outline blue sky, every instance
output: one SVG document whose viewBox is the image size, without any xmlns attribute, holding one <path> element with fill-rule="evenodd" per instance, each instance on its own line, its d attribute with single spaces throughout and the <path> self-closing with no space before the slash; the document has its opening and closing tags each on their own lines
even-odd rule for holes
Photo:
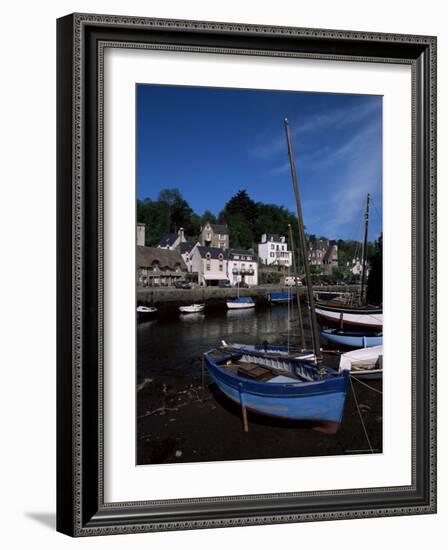
<svg viewBox="0 0 448 550">
<path fill-rule="evenodd" d="M 376 239 L 381 231 L 382 201 L 382 98 L 378 96 L 187 87 L 139 84 L 137 90 L 137 198 L 156 198 L 162 188 L 178 188 L 196 213 L 201 214 L 207 209 L 217 214 L 238 190 L 245 189 L 253 200 L 282 205 L 295 212 L 295 207 L 284 128 L 284 117 L 288 118 L 292 135 L 306 231 L 336 239 L 361 239 L 362 216 L 367 192 L 371 193 L 373 204 L 369 229 L 369 240 Z"/>
</svg>

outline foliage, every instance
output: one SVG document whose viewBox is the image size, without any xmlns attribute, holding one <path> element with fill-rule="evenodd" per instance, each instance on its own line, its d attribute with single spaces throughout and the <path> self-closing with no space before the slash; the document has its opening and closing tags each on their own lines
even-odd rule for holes
<svg viewBox="0 0 448 550">
<path fill-rule="evenodd" d="M 141 201 L 137 200 L 137 221 L 145 224 L 146 228 L 145 244 L 148 246 L 156 246 L 164 234 L 172 232 L 177 232 L 182 226 L 187 237 L 197 237 L 201 223 L 201 219 L 193 211 L 178 189 L 164 189 L 159 192 L 158 200 L 154 201 L 148 198 Z"/>
<path fill-rule="evenodd" d="M 207 209 L 201 216 L 195 213 L 177 188 L 168 188 L 160 191 L 157 200 L 146 199 L 137 201 L 137 221 L 146 224 L 146 246 L 156 246 L 164 234 L 177 232 L 180 227 L 184 228 L 186 238 L 193 240 L 198 238 L 200 227 L 208 222 L 227 224 L 229 229 L 230 243 L 231 248 L 256 250 L 264 233 L 282 235 L 289 241 L 289 224 L 292 229 L 296 260 L 300 260 L 299 265 L 303 265 L 297 253 L 299 246 L 299 235 L 296 215 L 285 207 L 261 202 L 256 203 L 251 199 L 246 190 L 241 190 L 231 197 L 217 217 Z M 335 278 L 343 278 L 343 270 L 347 271 L 347 263 L 352 264 L 352 260 L 357 257 L 361 259 L 361 243 L 353 240 L 337 240 L 340 270 L 334 271 Z M 378 260 L 378 244 L 368 242 L 367 257 L 373 269 L 373 262 Z M 322 273 L 321 266 L 311 266 L 312 278 L 318 280 Z M 306 235 L 308 243 L 329 239 L 323 236 L 318 237 L 314 234 Z M 346 275 L 351 279 L 356 278 L 350 273 Z"/>
<path fill-rule="evenodd" d="M 260 285 L 261 284 L 279 284 L 282 278 L 282 274 L 281 272 L 269 271 L 260 271 L 259 278 Z"/>
<path fill-rule="evenodd" d="M 383 275 L 382 246 L 382 233 L 379 238 L 375 243 L 375 253 L 371 261 L 371 268 L 367 283 L 367 303 L 378 305 L 382 304 L 383 284 Z"/>
</svg>

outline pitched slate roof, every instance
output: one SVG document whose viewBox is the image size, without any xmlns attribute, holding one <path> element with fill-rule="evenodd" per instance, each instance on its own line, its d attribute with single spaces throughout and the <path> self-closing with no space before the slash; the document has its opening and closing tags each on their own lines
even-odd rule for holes
<svg viewBox="0 0 448 550">
<path fill-rule="evenodd" d="M 212 247 L 198 246 L 197 249 L 199 253 L 202 258 L 205 258 L 207 254 L 210 254 L 211 259 L 219 259 L 219 255 L 222 254 L 224 260 L 225 258 L 225 261 L 228 257 L 228 250 L 217 247 Z"/>
<path fill-rule="evenodd" d="M 172 246 L 178 238 L 178 234 L 176 233 L 166 233 L 161 239 L 159 243 L 159 246 Z"/>
<path fill-rule="evenodd" d="M 282 236 L 281 236 L 277 234 L 266 234 L 266 238 L 268 240 L 266 241 L 279 243 L 283 241 L 281 241 Z"/>
<path fill-rule="evenodd" d="M 221 234 L 228 235 L 229 233 L 228 226 L 223 224 L 210 224 L 210 225 L 212 229 L 215 234 Z"/>
<path fill-rule="evenodd" d="M 188 253 L 198 244 L 197 241 L 186 241 L 181 243 L 179 243 L 181 244 L 177 247 L 181 254 Z"/>
<path fill-rule="evenodd" d="M 178 250 L 174 250 L 158 248 L 142 246 L 136 246 L 136 261 L 137 267 L 144 268 L 152 267 L 155 262 L 158 263 L 161 269 L 166 269 L 175 270 L 177 266 L 186 271 L 186 266 L 179 251 Z"/>
<path fill-rule="evenodd" d="M 244 256 L 244 260 L 249 261 L 255 261 L 256 257 L 254 252 L 246 250 L 237 250 L 233 249 L 229 251 L 229 259 L 234 259 L 234 256 L 238 254 L 240 261 Z"/>
</svg>

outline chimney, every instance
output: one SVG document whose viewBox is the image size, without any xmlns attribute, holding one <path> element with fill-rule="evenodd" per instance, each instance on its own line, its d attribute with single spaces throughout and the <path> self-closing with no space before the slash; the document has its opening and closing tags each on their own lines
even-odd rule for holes
<svg viewBox="0 0 448 550">
<path fill-rule="evenodd" d="M 143 223 L 137 223 L 136 232 L 136 240 L 137 246 L 145 246 L 145 224 Z"/>
<path fill-rule="evenodd" d="M 180 227 L 178 231 L 178 235 L 180 239 L 180 242 L 185 242 L 186 240 L 184 235 L 184 231 L 183 227 Z"/>
</svg>

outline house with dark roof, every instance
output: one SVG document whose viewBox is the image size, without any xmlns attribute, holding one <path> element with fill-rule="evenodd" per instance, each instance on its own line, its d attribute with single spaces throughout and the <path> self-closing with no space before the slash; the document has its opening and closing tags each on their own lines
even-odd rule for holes
<svg viewBox="0 0 448 550">
<path fill-rule="evenodd" d="M 250 286 L 256 286 L 258 283 L 258 264 L 256 254 L 252 251 L 231 249 L 228 254 L 228 278 L 232 285 L 235 286 L 242 283 L 248 284 Z"/>
<path fill-rule="evenodd" d="M 228 251 L 222 248 L 216 247 L 198 245 L 193 249 L 192 260 L 192 270 L 198 274 L 198 283 L 202 286 L 217 286 L 220 281 L 224 281 L 228 279 Z"/>
<path fill-rule="evenodd" d="M 292 253 L 288 249 L 288 245 L 285 237 L 277 234 L 263 234 L 261 237 L 261 241 L 258 245 L 258 255 L 263 264 L 271 266 L 284 266 L 288 267 L 292 265 Z"/>
<path fill-rule="evenodd" d="M 212 224 L 208 222 L 201 228 L 199 238 L 199 242 L 201 246 L 214 247 L 224 249 L 229 249 L 229 230 L 227 225 L 216 224 Z"/>
<path fill-rule="evenodd" d="M 158 248 L 175 250 L 181 243 L 186 241 L 184 234 L 184 229 L 180 228 L 176 233 L 168 233 L 163 236 L 159 242 Z"/>
<path fill-rule="evenodd" d="M 176 280 L 183 279 L 187 272 L 187 268 L 179 251 L 169 249 L 141 246 L 136 246 L 136 262 L 137 284 L 143 286 L 172 286 Z"/>
</svg>

